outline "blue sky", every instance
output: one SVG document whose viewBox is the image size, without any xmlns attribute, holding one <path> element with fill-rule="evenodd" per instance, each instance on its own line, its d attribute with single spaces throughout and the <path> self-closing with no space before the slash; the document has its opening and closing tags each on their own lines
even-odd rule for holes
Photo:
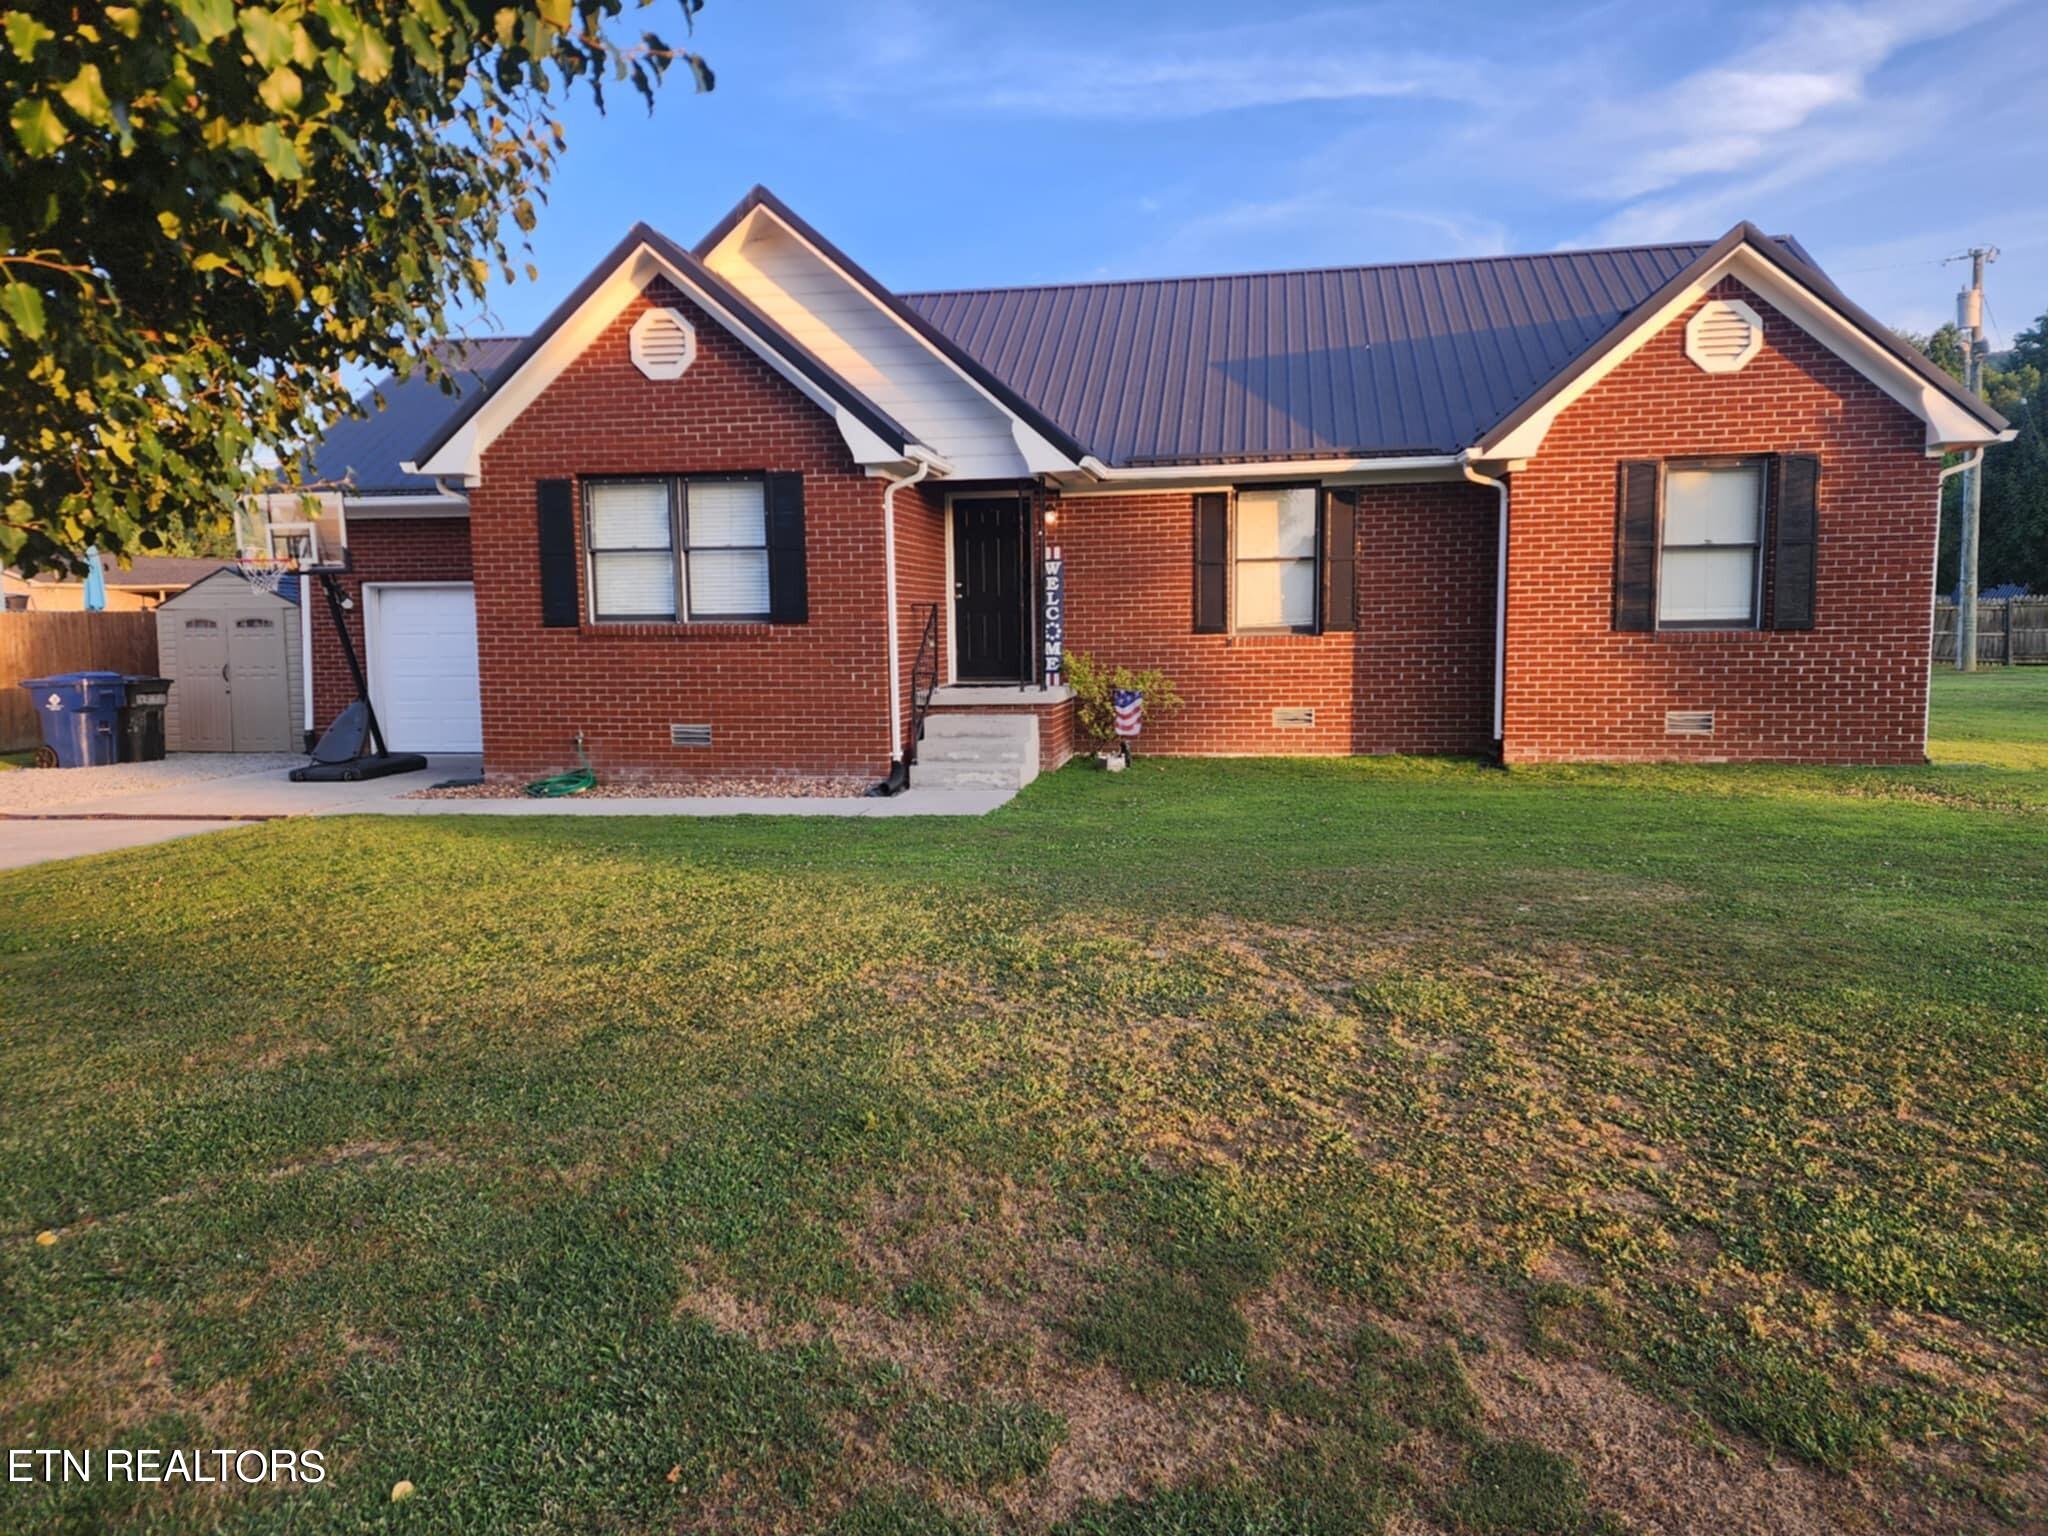
<svg viewBox="0 0 2048 1536">
<path fill-rule="evenodd" d="M 1800 237 L 1852 295 L 1888 322 L 1926 329 L 1950 317 L 1963 269 L 1939 261 L 1975 242 L 2003 247 L 1989 284 L 1996 345 L 2048 307 L 2048 11 L 2042 0 L 1857 0 L 1801 5 L 1691 3 L 1248 5 L 878 0 L 852 5 L 793 0 L 706 0 L 694 40 L 719 73 L 716 93 L 695 97 L 679 72 L 652 113 L 621 92 L 608 116 L 572 109 L 569 146 L 533 244 L 542 279 L 503 292 L 492 328 L 532 326 L 637 218 L 690 243 L 755 182 L 765 182 L 876 275 L 899 290 L 1355 263 L 1716 236 L 1741 217 Z M 675 9 L 665 0 L 639 15 L 676 40 Z"/>
</svg>

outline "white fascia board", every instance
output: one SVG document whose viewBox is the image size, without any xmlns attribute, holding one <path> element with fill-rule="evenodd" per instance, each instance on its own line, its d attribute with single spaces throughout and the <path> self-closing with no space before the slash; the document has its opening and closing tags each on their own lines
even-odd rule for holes
<svg viewBox="0 0 2048 1536">
<path fill-rule="evenodd" d="M 656 276 L 664 276 L 797 391 L 833 419 L 856 463 L 902 463 L 903 453 L 888 446 L 681 270 L 644 244 L 628 257 L 429 461 L 401 465 L 409 473 L 446 478 L 472 487 L 481 482 L 481 458 L 498 436 L 611 324 Z"/>
<path fill-rule="evenodd" d="M 1646 319 L 1534 415 L 1500 439 L 1475 445 L 1474 455 L 1488 460 L 1532 458 L 1559 415 L 1706 294 L 1725 276 L 1734 276 L 1924 424 L 1928 451 L 1997 441 L 1994 433 L 1953 400 L 1870 338 L 1810 289 L 1746 245 L 1738 248 Z"/>
<path fill-rule="evenodd" d="M 1093 456 L 1083 458 L 1080 476 L 1061 476 L 1062 493 L 1073 496 L 1223 489 L 1250 483 L 1316 480 L 1326 484 L 1400 483 L 1463 479 L 1458 454 L 1361 459 L 1353 457 L 1307 460 L 1250 461 L 1230 464 L 1202 463 L 1112 468 Z"/>
<path fill-rule="evenodd" d="M 461 496 L 432 493 L 355 496 L 344 495 L 341 507 L 350 518 L 466 516 L 469 510 L 467 499 Z"/>
<path fill-rule="evenodd" d="M 773 219 L 775 226 L 839 279 L 1007 418 L 1030 474 L 1070 474 L 1079 468 L 1070 457 L 1061 452 L 917 329 L 874 298 L 864 285 L 854 279 L 843 267 L 766 207 L 755 206 L 704 258 L 708 266 L 719 251 L 729 248 L 743 249 L 754 236 L 756 221 Z"/>
</svg>

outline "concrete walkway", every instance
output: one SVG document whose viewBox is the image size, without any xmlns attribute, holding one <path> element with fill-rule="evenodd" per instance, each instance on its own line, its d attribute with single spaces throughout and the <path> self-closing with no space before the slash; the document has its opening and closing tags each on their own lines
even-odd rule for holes
<svg viewBox="0 0 2048 1536">
<path fill-rule="evenodd" d="M 434 755 L 426 771 L 355 783 L 292 784 L 286 772 L 304 759 L 248 758 L 232 769 L 226 757 L 193 754 L 173 757 L 152 774 L 153 764 L 74 770 L 23 770 L 0 776 L 0 868 L 15 867 L 281 818 L 306 815 L 685 816 L 785 815 L 855 817 L 983 815 L 1012 799 L 1016 791 L 912 789 L 894 798 L 713 797 L 624 799 L 409 799 L 404 797 L 443 780 L 473 777 L 481 767 L 476 756 Z M 40 787 L 15 780 L 65 780 Z"/>
</svg>

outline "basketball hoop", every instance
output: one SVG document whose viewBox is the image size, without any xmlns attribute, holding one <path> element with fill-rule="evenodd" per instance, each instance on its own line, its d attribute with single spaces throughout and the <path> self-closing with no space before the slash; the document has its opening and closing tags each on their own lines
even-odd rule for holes
<svg viewBox="0 0 2048 1536">
<path fill-rule="evenodd" d="M 297 571 L 297 562 L 290 559 L 246 554 L 236 558 L 237 569 L 244 579 L 257 589 L 274 595 L 278 594 L 285 577 Z"/>
</svg>

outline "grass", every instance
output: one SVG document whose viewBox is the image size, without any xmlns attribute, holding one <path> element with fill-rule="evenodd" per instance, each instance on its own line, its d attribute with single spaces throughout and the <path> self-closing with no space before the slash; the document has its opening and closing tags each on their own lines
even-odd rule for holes
<svg viewBox="0 0 2048 1536">
<path fill-rule="evenodd" d="M 2047 1518 L 2048 1186 L 2048 673 L 1937 679 L 1934 766 L 1910 770 L 1560 768 L 1506 773 L 1462 761 L 1153 762 L 1116 777 L 1075 767 L 982 822 L 389 819 L 285 823 L 0 876 L 0 1436 L 11 1446 L 321 1447 L 331 1475 L 300 1488 L 0 1485 L 7 1531 L 828 1531 L 848 1536 L 1684 1529 L 2021 1529 Z"/>
</svg>

